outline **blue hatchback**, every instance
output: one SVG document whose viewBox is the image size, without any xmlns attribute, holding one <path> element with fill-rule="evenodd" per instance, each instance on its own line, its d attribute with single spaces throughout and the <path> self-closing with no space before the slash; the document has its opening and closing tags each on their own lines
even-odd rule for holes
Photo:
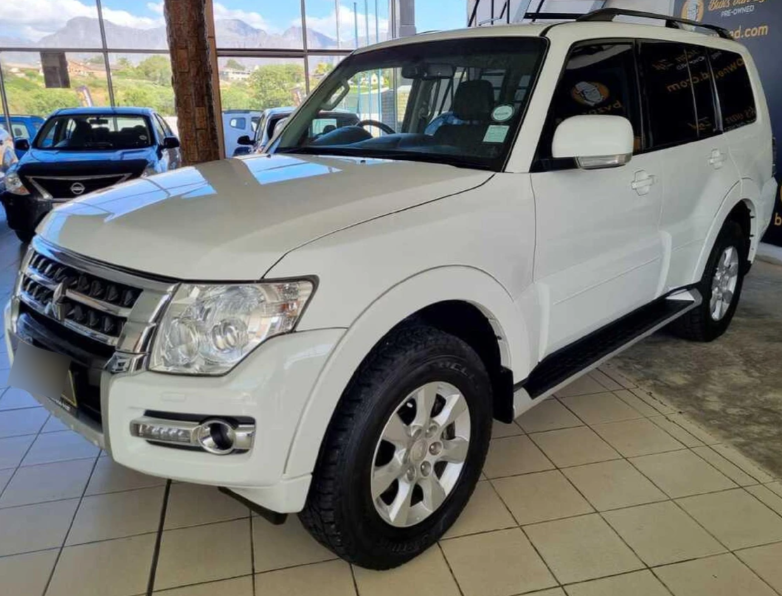
<svg viewBox="0 0 782 596">
<path fill-rule="evenodd" d="M 38 223 L 55 205 L 130 179 L 162 172 L 179 167 L 181 162 L 178 139 L 161 116 L 149 108 L 74 108 L 55 111 L 45 122 L 31 141 L 25 138 L 16 138 L 15 149 L 24 153 L 22 159 L 7 172 L 2 202 L 6 210 L 8 224 L 22 241 L 30 240 Z"/>
</svg>

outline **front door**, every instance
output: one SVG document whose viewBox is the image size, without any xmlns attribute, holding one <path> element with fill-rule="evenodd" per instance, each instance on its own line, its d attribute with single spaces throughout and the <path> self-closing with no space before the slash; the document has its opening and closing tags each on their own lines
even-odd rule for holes
<svg viewBox="0 0 782 596">
<path fill-rule="evenodd" d="M 624 116 L 634 125 L 637 150 L 643 146 L 640 99 L 637 84 L 635 50 L 633 42 L 590 42 L 572 50 L 554 96 L 538 151 L 537 172 L 532 175 L 536 209 L 537 239 L 534 275 L 545 312 L 540 354 L 541 358 L 654 299 L 658 291 L 663 265 L 663 248 L 658 226 L 662 202 L 661 162 L 658 153 L 637 153 L 626 166 L 610 169 L 580 170 L 571 162 L 551 159 L 551 141 L 557 125 L 566 118 L 577 115 L 598 114 Z"/>
</svg>

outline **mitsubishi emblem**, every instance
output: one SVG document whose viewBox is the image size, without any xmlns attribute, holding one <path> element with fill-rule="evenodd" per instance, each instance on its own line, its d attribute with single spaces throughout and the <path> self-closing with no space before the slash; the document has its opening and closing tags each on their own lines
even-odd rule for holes
<svg viewBox="0 0 782 596">
<path fill-rule="evenodd" d="M 49 305 L 48 308 L 50 315 L 58 321 L 62 322 L 65 317 L 65 312 L 64 303 L 66 291 L 65 284 L 60 282 L 55 288 L 53 292 L 52 300 Z"/>
</svg>

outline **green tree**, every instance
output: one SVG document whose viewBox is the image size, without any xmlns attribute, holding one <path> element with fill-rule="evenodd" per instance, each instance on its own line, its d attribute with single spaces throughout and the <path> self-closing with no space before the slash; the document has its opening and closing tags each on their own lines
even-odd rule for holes
<svg viewBox="0 0 782 596">
<path fill-rule="evenodd" d="M 155 93 L 145 87 L 135 86 L 123 90 L 117 93 L 117 97 L 118 105 L 122 106 L 143 107 L 152 107 L 157 109 L 156 102 L 157 104 Z"/>
<path fill-rule="evenodd" d="M 227 68 L 235 70 L 245 70 L 245 69 L 244 65 L 239 62 L 235 59 L 232 58 L 228 60 L 226 64 L 226 68 Z"/>
<path fill-rule="evenodd" d="M 221 104 L 223 110 L 238 109 L 258 109 L 258 103 L 251 95 L 247 87 L 238 85 L 231 85 L 221 89 Z"/>
<path fill-rule="evenodd" d="M 304 85 L 304 70 L 302 65 L 296 64 L 276 64 L 258 67 L 249 78 L 249 84 L 254 104 L 260 109 L 288 106 L 294 103 L 296 88 Z"/>
<path fill-rule="evenodd" d="M 169 59 L 161 55 L 157 55 L 144 59 L 136 68 L 139 77 L 160 85 L 171 85 L 172 70 Z"/>
</svg>

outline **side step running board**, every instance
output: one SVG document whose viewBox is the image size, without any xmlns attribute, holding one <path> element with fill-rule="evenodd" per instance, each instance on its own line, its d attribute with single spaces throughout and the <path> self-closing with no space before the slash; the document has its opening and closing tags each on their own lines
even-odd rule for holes
<svg viewBox="0 0 782 596">
<path fill-rule="evenodd" d="M 532 372 L 526 380 L 514 387 L 516 391 L 525 390 L 532 399 L 538 400 L 549 396 L 626 349 L 665 326 L 702 303 L 702 297 L 696 289 L 688 289 L 662 298 L 627 315 L 545 358 Z"/>
</svg>

